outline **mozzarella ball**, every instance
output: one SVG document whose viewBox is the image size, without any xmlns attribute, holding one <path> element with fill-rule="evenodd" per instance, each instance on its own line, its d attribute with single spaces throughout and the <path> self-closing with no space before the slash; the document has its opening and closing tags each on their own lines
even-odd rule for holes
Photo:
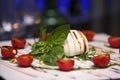
<svg viewBox="0 0 120 80">
<path fill-rule="evenodd" d="M 73 56 L 81 54 L 86 52 L 87 51 L 89 47 L 88 48 L 88 43 L 87 39 L 81 31 L 75 30 L 70 30 L 69 34 L 68 34 L 67 38 L 64 43 L 63 48 L 64 46 L 64 52 L 66 56 Z"/>
</svg>

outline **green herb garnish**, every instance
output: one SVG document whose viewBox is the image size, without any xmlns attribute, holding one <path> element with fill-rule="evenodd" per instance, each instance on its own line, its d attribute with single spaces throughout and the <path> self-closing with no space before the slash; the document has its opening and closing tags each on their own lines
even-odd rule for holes
<svg viewBox="0 0 120 80">
<path fill-rule="evenodd" d="M 90 60 L 95 56 L 99 55 L 100 54 L 104 54 L 102 53 L 106 54 L 110 54 L 115 53 L 111 50 L 98 50 L 94 47 L 93 47 L 89 48 L 90 49 L 86 52 L 78 55 L 76 57 L 79 61 L 79 59 L 86 60 Z"/>
<path fill-rule="evenodd" d="M 63 44 L 66 39 L 68 34 L 70 30 L 70 25 L 66 24 L 68 25 L 63 25 L 58 27 L 50 33 L 48 38 L 45 42 L 43 38 L 44 38 L 44 37 L 37 42 L 32 45 L 32 50 L 31 54 L 33 54 L 36 59 L 40 59 L 39 60 L 44 62 L 45 64 L 54 66 L 55 64 L 56 66 L 56 60 L 63 57 L 64 55 L 64 51 Z M 45 32 L 46 31 L 44 27 L 43 26 L 43 30 L 41 30 L 42 35 L 44 36 Z"/>
<path fill-rule="evenodd" d="M 97 54 L 98 54 L 96 50 L 95 51 L 95 47 L 92 47 L 88 49 L 90 50 L 86 51 L 88 52 L 82 53 L 76 56 L 77 59 L 80 60 L 78 59 L 87 60 L 91 60 L 91 58 Z"/>
</svg>

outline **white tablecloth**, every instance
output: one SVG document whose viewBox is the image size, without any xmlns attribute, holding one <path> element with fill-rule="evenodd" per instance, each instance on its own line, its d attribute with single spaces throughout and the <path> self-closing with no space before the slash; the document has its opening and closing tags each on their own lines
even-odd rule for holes
<svg viewBox="0 0 120 80">
<path fill-rule="evenodd" d="M 97 69 L 93 70 L 95 69 L 85 70 L 77 70 L 66 72 L 58 70 L 52 70 L 42 69 L 34 70 L 34 69 L 30 67 L 24 68 L 17 66 L 17 64 L 10 63 L 9 61 L 5 60 L 4 61 L 1 57 L 1 53 L 0 55 L 0 76 L 4 78 L 6 80 L 90 80 L 107 79 L 120 79 L 120 66 L 114 66 L 106 68 L 101 69 Z M 119 57 L 120 60 L 119 50 L 104 46 L 105 43 L 107 43 L 107 39 L 109 36 L 110 35 L 102 34 L 96 34 L 93 41 L 89 42 L 89 45 L 92 46 L 99 47 L 97 48 L 111 49 L 116 52 L 114 53 L 116 54 L 112 55 L 114 58 Z M 30 48 L 30 46 L 26 46 L 25 49 L 21 50 L 19 50 L 19 52 L 24 54 L 25 53 L 29 53 L 30 51 L 31 46 Z M 11 42 L 9 41 L 1 41 L 0 44 L 0 46 L 7 45 L 11 45 Z M 26 39 L 28 43 L 32 43 L 35 41 L 32 39 Z M 119 69 L 116 72 L 112 70 L 114 69 L 112 68 Z"/>
</svg>

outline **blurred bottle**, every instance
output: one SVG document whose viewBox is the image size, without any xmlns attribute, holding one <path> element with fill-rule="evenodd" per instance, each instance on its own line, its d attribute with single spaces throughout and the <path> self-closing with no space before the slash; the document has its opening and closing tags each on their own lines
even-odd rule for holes
<svg viewBox="0 0 120 80">
<path fill-rule="evenodd" d="M 43 25 L 47 26 L 48 30 L 48 32 L 49 32 L 59 25 L 65 24 L 66 23 L 63 17 L 60 16 L 59 13 L 57 13 L 55 9 L 50 9 L 48 10 L 42 15 L 41 20 L 42 18 L 41 25 Z"/>
</svg>

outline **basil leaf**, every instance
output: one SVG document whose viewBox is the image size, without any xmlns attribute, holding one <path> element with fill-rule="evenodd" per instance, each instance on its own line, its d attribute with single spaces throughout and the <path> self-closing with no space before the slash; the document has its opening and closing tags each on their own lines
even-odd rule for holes
<svg viewBox="0 0 120 80">
<path fill-rule="evenodd" d="M 52 65 L 55 66 L 56 64 L 56 60 L 63 57 L 64 53 L 64 49 L 63 46 L 54 46 L 50 48 L 52 49 L 48 52 L 50 53 L 43 54 L 40 58 L 40 60 L 44 61 L 44 63 L 48 65 Z"/>
<path fill-rule="evenodd" d="M 47 27 L 43 26 L 40 28 L 40 34 L 41 36 L 40 41 L 44 41 L 45 40 L 46 28 Z"/>
<path fill-rule="evenodd" d="M 32 48 L 32 52 L 30 53 L 35 54 L 42 54 L 47 52 L 48 51 L 47 48 L 47 44 L 45 42 L 41 41 L 38 41 L 40 42 L 35 42 L 37 43 L 33 44 Z"/>
<path fill-rule="evenodd" d="M 41 56 L 40 59 L 42 62 L 43 60 L 45 64 L 55 66 L 56 64 L 56 62 L 57 58 L 53 55 L 52 55 L 45 54 Z"/>
<path fill-rule="evenodd" d="M 68 25 L 63 25 L 58 27 L 53 31 L 51 32 L 46 42 L 50 43 L 54 45 L 62 45 L 63 44 L 65 39 L 66 39 L 68 34 L 70 30 L 70 25 L 66 24 Z"/>
<path fill-rule="evenodd" d="M 62 45 L 60 46 L 54 46 L 51 51 L 51 53 L 54 53 L 52 54 L 58 58 L 62 58 L 64 54 L 64 49 Z"/>
</svg>

